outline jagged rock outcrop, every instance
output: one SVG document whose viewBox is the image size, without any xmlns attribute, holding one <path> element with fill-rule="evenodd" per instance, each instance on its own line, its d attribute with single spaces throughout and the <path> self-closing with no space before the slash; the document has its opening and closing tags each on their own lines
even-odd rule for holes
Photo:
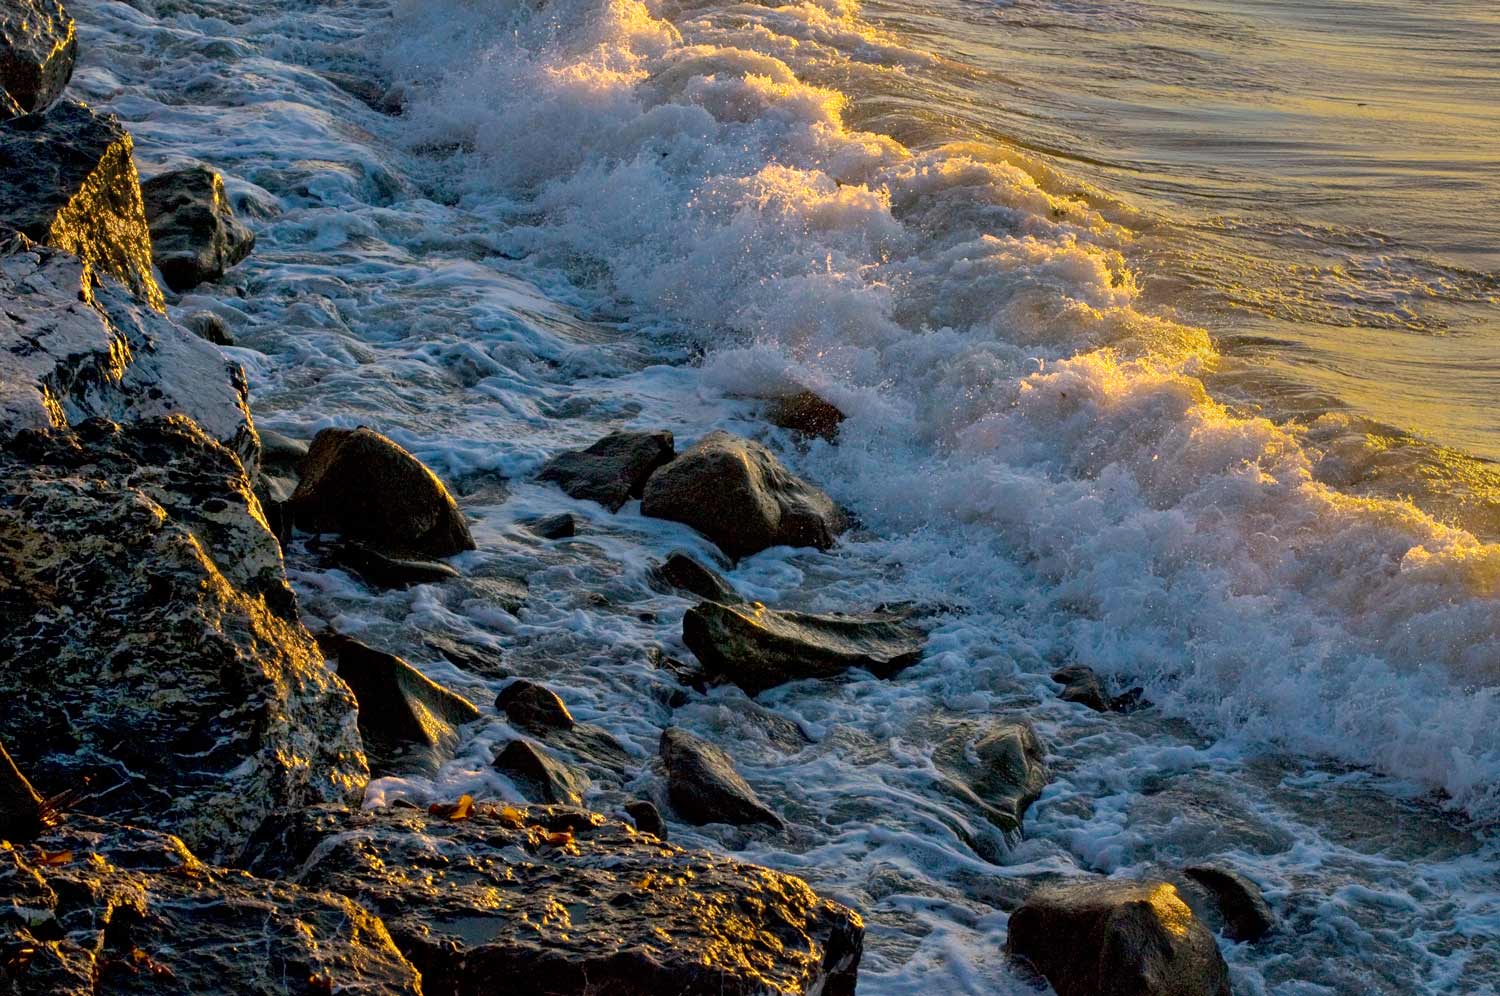
<svg viewBox="0 0 1500 996">
<path fill-rule="evenodd" d="M 0 356 L 0 437 L 27 428 L 62 428 L 94 416 L 121 422 L 168 414 L 187 414 L 213 439 L 233 450 L 253 475 L 261 446 L 247 404 L 247 386 L 241 367 L 226 360 L 215 348 L 148 308 L 112 280 L 95 281 L 81 261 L 69 253 L 17 241 L 9 254 L 0 253 Z"/>
<path fill-rule="evenodd" d="M 997 723 L 962 730 L 939 747 L 934 758 L 937 767 L 947 776 L 949 789 L 980 810 L 991 823 L 1008 833 L 1019 833 L 1025 812 L 1039 796 L 1049 781 L 1044 749 L 1030 723 L 1023 721 Z"/>
<path fill-rule="evenodd" d="M 317 434 L 301 464 L 301 478 L 289 503 L 298 528 L 310 531 L 339 533 L 393 553 L 441 558 L 476 548 L 465 519 L 446 487 L 422 462 L 392 440 L 365 427 L 354 429 L 325 429 Z"/>
<path fill-rule="evenodd" d="M 1212 899 L 1224 921 L 1224 933 L 1230 940 L 1253 942 L 1258 941 L 1275 929 L 1275 917 L 1257 885 L 1244 876 L 1231 870 L 1214 866 L 1198 865 L 1186 868 L 1183 873 L 1206 892 Z"/>
<path fill-rule="evenodd" d="M 358 705 L 358 726 L 372 765 L 377 772 L 434 768 L 451 754 L 459 739 L 458 727 L 479 718 L 479 709 L 465 698 L 426 677 L 402 658 L 376 649 L 347 636 L 327 632 L 318 637 L 321 648 L 337 661 L 338 676 L 351 688 Z"/>
<path fill-rule="evenodd" d="M 152 250 L 132 150 L 132 138 L 112 115 L 100 115 L 81 103 L 65 100 L 43 115 L 27 115 L 0 124 L 0 228 L 22 233 L 32 240 L 72 252 L 93 269 L 114 276 L 158 312 L 164 309 L 162 294 L 152 274 Z"/>
<path fill-rule="evenodd" d="M 493 760 L 493 767 L 510 778 L 529 801 L 579 806 L 589 783 L 588 778 L 536 745 L 523 740 L 513 740 L 506 744 Z"/>
<path fill-rule="evenodd" d="M 853 996 L 864 926 L 856 913 L 818 897 L 800 879 L 701 852 L 686 851 L 599 815 L 556 807 L 511 808 L 479 803 L 465 819 L 453 820 L 395 807 L 353 814 L 316 809 L 294 813 L 266 830 L 251 868 L 269 874 L 286 874 L 305 887 L 348 895 L 382 917 L 401 951 L 420 969 L 425 996 L 478 996 L 496 991 L 497 979 L 511 996 L 598 992 L 619 996 L 762 996 L 766 993 Z"/>
<path fill-rule="evenodd" d="M 78 810 L 147 824 L 185 838 L 195 850 L 218 859 L 232 857 L 265 815 L 279 807 L 323 802 L 358 803 L 367 778 L 351 693 L 324 665 L 322 655 L 300 623 L 275 540 L 258 517 L 247 476 L 237 458 L 182 415 L 118 425 L 102 420 L 85 421 L 72 430 L 25 430 L 0 443 L 0 722 L 0 737 L 43 796 L 79 789 Z"/>
<path fill-rule="evenodd" d="M 595 501 L 612 511 L 617 511 L 632 497 L 641 498 L 643 488 L 652 473 L 672 459 L 675 451 L 672 432 L 617 432 L 603 437 L 585 449 L 560 453 L 549 461 L 538 474 L 538 480 L 556 483 L 564 492 L 577 499 Z"/>
<path fill-rule="evenodd" d="M 1228 970 L 1213 937 L 1168 882 L 1100 880 L 1045 886 L 1029 897 L 1011 917 L 1006 951 L 1027 961 L 1049 981 L 1059 996 L 1230 996 Z"/>
<path fill-rule="evenodd" d="M 77 50 L 76 28 L 73 20 L 59 0 L 8 0 L 0 9 L 0 116 L 7 117 L 44 111 L 58 99 L 72 76 Z"/>
<path fill-rule="evenodd" d="M 735 769 L 731 760 L 722 750 L 680 728 L 666 728 L 660 737 L 660 753 L 667 780 L 668 798 L 673 809 L 687 821 L 698 825 L 710 823 L 749 824 L 763 823 L 779 829 L 784 825 L 779 817 L 765 804 Z"/>
<path fill-rule="evenodd" d="M 654 577 L 665 587 L 694 595 L 701 599 L 727 604 L 739 604 L 745 601 L 722 575 L 682 552 L 672 552 L 662 564 L 653 570 Z"/>
<path fill-rule="evenodd" d="M 901 616 L 875 613 L 859 615 L 820 615 L 772 610 L 759 603 L 731 605 L 705 601 L 686 612 L 683 622 L 683 640 L 711 676 L 729 680 L 752 695 L 780 684 L 798 679 L 834 677 L 851 668 L 865 669 L 884 679 L 890 677 L 920 659 L 923 643 L 921 633 L 904 623 Z"/>
<path fill-rule="evenodd" d="M 75 815 L 25 849 L 0 842 L 0 991 L 35 996 L 128 993 L 144 996 L 282 996 L 289 993 L 359 992 L 363 996 L 421 996 L 418 973 L 397 949 L 380 920 L 347 898 L 256 878 L 203 863 L 179 839 L 166 834 Z"/>
<path fill-rule="evenodd" d="M 221 278 L 226 270 L 243 260 L 253 250 L 255 235 L 235 217 L 224 191 L 222 177 L 216 172 L 201 165 L 159 174 L 141 184 L 144 207 L 152 241 L 153 258 L 167 285 L 178 293 Z"/>
<path fill-rule="evenodd" d="M 846 416 L 842 411 L 812 391 L 803 390 L 771 400 L 766 409 L 766 418 L 773 424 L 804 436 L 821 438 L 829 442 L 836 441 L 839 429 Z"/>
<path fill-rule="evenodd" d="M 643 491 L 642 514 L 684 523 L 704 534 L 732 558 L 739 558 L 779 545 L 828 549 L 846 526 L 845 518 L 825 493 L 788 471 L 774 454 L 761 444 L 716 430 L 650 476 Z"/>
</svg>

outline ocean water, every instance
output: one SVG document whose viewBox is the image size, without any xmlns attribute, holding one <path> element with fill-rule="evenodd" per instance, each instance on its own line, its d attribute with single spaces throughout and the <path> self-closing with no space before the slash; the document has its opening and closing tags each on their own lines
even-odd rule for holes
<svg viewBox="0 0 1500 996">
<path fill-rule="evenodd" d="M 173 302 L 174 313 L 214 309 L 234 331 L 260 424 L 305 437 L 327 425 L 372 424 L 412 449 L 455 487 L 480 547 L 456 559 L 463 581 L 375 593 L 294 542 L 288 565 L 308 618 L 401 652 L 428 673 L 484 703 L 503 682 L 449 663 L 431 641 L 452 640 L 558 689 L 578 718 L 610 728 L 641 765 L 624 790 L 596 789 L 596 807 L 662 791 L 651 762 L 661 728 L 679 724 L 726 746 L 788 832 L 672 826 L 674 838 L 793 871 L 867 917 L 862 994 L 1036 992 L 1003 958 L 1007 913 L 1041 879 L 1089 874 L 1150 875 L 1204 860 L 1235 867 L 1262 885 L 1285 928 L 1258 946 L 1223 943 L 1237 994 L 1500 992 L 1500 494 L 1492 403 L 1497 374 L 1496 15 L 1481 3 L 1053 0 L 709 4 L 596 0 L 74 1 L 83 52 L 74 90 L 128 122 L 144 174 L 198 159 L 216 166 L 260 243 L 228 280 Z M 743 593 L 778 606 L 842 611 L 898 600 L 927 605 L 928 654 L 896 681 L 800 682 L 749 701 L 729 688 L 671 707 L 675 684 L 654 655 L 680 655 L 681 600 L 649 586 L 649 565 L 679 547 L 712 558 L 707 542 L 680 526 L 571 500 L 530 480 L 546 457 L 618 427 L 670 427 L 684 444 L 717 427 L 760 437 L 856 513 L 862 525 L 832 552 L 769 550 L 728 572 Z M 1012 841 L 941 786 L 940 756 L 989 720 L 1029 717 L 1047 744 L 1054 780 Z M 436 773 L 376 781 L 370 799 L 520 796 L 487 762 L 510 729 L 490 715 Z M 761 420 L 757 399 L 801 383 L 849 413 L 839 445 L 799 445 Z M 1057 701 L 1051 670 L 1075 658 L 1145 695 L 1149 709 L 1103 717 Z M 580 518 L 580 537 L 553 545 L 528 534 L 527 520 L 565 507 Z M 369 106 L 400 95 L 399 118 Z"/>
</svg>

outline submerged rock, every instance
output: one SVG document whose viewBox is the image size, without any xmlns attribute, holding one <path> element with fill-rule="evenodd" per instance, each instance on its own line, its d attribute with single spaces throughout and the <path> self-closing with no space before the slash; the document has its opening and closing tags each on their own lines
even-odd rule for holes
<svg viewBox="0 0 1500 996">
<path fill-rule="evenodd" d="M 29 115 L 0 124 L 0 227 L 23 233 L 32 240 L 74 253 L 92 269 L 114 276 L 157 311 L 164 310 L 164 300 L 152 273 L 151 243 L 133 157 L 131 136 L 112 115 L 100 115 L 77 101 L 64 101 L 44 115 Z"/>
<path fill-rule="evenodd" d="M 1030 962 L 1061 996 L 1230 996 L 1228 970 L 1212 936 L 1169 883 L 1099 880 L 1043 887 L 1026 900 L 1010 919 L 1007 951 Z"/>
<path fill-rule="evenodd" d="M 789 472 L 766 446 L 716 430 L 651 476 L 643 492 L 642 514 L 681 522 L 704 534 L 731 557 L 739 558 L 779 545 L 825 549 L 832 546 L 836 535 L 846 527 L 845 518 L 826 494 Z"/>
<path fill-rule="evenodd" d="M 1030 723 L 1024 722 L 996 723 L 955 736 L 936 752 L 937 765 L 950 777 L 950 785 L 980 810 L 991 823 L 1008 833 L 1019 833 L 1025 812 L 1039 796 L 1050 779 L 1044 760 L 1045 753 Z"/>
<path fill-rule="evenodd" d="M 442 562 L 389 555 L 366 544 L 356 542 L 334 543 L 328 550 L 329 559 L 336 565 L 349 569 L 371 584 L 383 588 L 398 588 L 421 584 L 437 583 L 461 576 L 456 569 Z"/>
<path fill-rule="evenodd" d="M 9 254 L 0 254 L 0 357 L 0 437 L 27 428 L 63 428 L 95 416 L 123 422 L 160 415 L 188 414 L 211 438 L 233 450 L 252 474 L 257 466 L 261 444 L 247 405 L 247 387 L 241 367 L 228 361 L 216 349 L 147 307 L 113 281 L 94 279 L 78 257 L 56 249 L 37 247 L 20 239 Z"/>
<path fill-rule="evenodd" d="M 701 564 L 685 553 L 673 551 L 662 565 L 654 569 L 654 576 L 667 587 L 694 595 L 702 599 L 723 604 L 740 604 L 745 601 L 734 589 L 728 581 L 715 571 Z"/>
<path fill-rule="evenodd" d="M 350 637 L 330 633 L 319 636 L 321 647 L 337 660 L 339 677 L 350 687 L 358 704 L 358 725 L 373 764 L 379 769 L 400 770 L 403 761 L 415 761 L 420 768 L 433 768 L 451 753 L 459 738 L 457 727 L 479 718 L 481 711 L 464 697 L 427 678 L 402 658 L 380 651 Z"/>
<path fill-rule="evenodd" d="M 302 475 L 291 501 L 297 527 L 316 532 L 333 532 L 372 543 L 383 550 L 434 557 L 449 556 L 475 547 L 464 517 L 442 482 L 419 460 L 390 439 L 365 427 L 354 429 L 325 429 L 316 435 L 302 464 Z"/>
<path fill-rule="evenodd" d="M 669 431 L 653 432 L 617 432 L 604 437 L 585 449 L 564 452 L 551 459 L 538 474 L 538 480 L 556 483 L 567 494 L 577 499 L 595 501 L 612 511 L 617 511 L 632 497 L 641 497 L 643 487 L 652 473 L 672 459 L 674 454 L 674 439 Z"/>
<path fill-rule="evenodd" d="M 289 814 L 262 837 L 252 869 L 290 876 L 304 887 L 344 894 L 382 916 L 397 945 L 421 972 L 425 996 L 481 996 L 501 986 L 511 996 L 596 992 L 620 996 L 798 996 L 853 996 L 864 928 L 858 914 L 817 896 L 797 878 L 709 854 L 683 850 L 596 814 L 550 806 L 515 810 L 480 802 L 465 819 L 451 820 L 399 807 L 351 814 L 321 809 Z"/>
<path fill-rule="evenodd" d="M 506 744 L 493 760 L 493 768 L 511 778 L 531 802 L 577 805 L 581 804 L 584 793 L 588 786 L 588 779 L 535 745 L 523 740 L 513 740 Z"/>
<path fill-rule="evenodd" d="M 573 537 L 576 533 L 576 523 L 573 515 L 569 513 L 560 513 L 539 519 L 530 524 L 529 528 L 536 535 L 545 539 L 559 539 Z"/>
<path fill-rule="evenodd" d="M 683 640 L 711 676 L 723 677 L 751 694 L 797 679 L 834 677 L 851 668 L 863 668 L 882 678 L 889 678 L 921 658 L 923 635 L 896 617 L 880 614 L 838 616 L 776 611 L 759 604 L 733 605 L 704 602 L 687 611 L 683 621 Z"/>
<path fill-rule="evenodd" d="M 111 993 L 211 996 L 284 996 L 288 993 L 356 992 L 370 996 L 421 996 L 421 982 L 414 967 L 401 955 L 381 921 L 349 899 L 204 864 L 177 837 L 76 815 L 42 835 L 31 850 L 0 843 L 0 930 L 5 935 L 0 981 L 6 992 L 58 996 Z"/>
<path fill-rule="evenodd" d="M 44 796 L 87 788 L 74 807 L 85 813 L 144 823 L 176 834 L 207 855 L 230 859 L 264 817 L 276 808 L 328 801 L 356 804 L 368 779 L 350 692 L 323 664 L 322 654 L 298 620 L 277 543 L 255 514 L 249 481 L 238 459 L 181 416 L 120 426 L 94 419 L 70 431 L 27 430 L 0 444 L 0 660 L 0 734 Z"/>
<path fill-rule="evenodd" d="M 253 233 L 236 219 L 224 191 L 222 178 L 218 173 L 202 165 L 158 174 L 140 185 L 152 242 L 153 258 L 168 287 L 181 293 L 201 283 L 220 279 L 227 269 L 242 261 L 252 251 L 255 240 Z"/>
<path fill-rule="evenodd" d="M 1065 686 L 1059 696 L 1065 701 L 1081 704 L 1094 711 L 1101 712 L 1109 711 L 1110 701 L 1101 681 L 1092 669 L 1084 665 L 1073 664 L 1063 667 L 1052 674 L 1052 680 Z"/>
<path fill-rule="evenodd" d="M 829 442 L 834 442 L 845 416 L 838 408 L 811 391 L 804 390 L 772 400 L 766 409 L 766 416 L 772 424 L 794 431 L 804 436 L 821 438 Z"/>
<path fill-rule="evenodd" d="M 9 0 L 0 7 L 0 86 L 3 90 L 3 117 L 44 112 L 60 97 L 72 75 L 77 52 L 76 25 L 59 0 Z"/>
<path fill-rule="evenodd" d="M 779 829 L 783 826 L 781 819 L 761 801 L 754 791 L 737 772 L 728 756 L 720 749 L 681 729 L 667 727 L 660 737 L 660 752 L 667 779 L 669 801 L 676 812 L 689 822 L 700 825 L 710 823 L 748 824 L 763 823 Z"/>
<path fill-rule="evenodd" d="M 1275 917 L 1257 885 L 1244 876 L 1227 869 L 1200 865 L 1186 868 L 1183 872 L 1211 895 L 1225 921 L 1225 935 L 1232 940 L 1252 942 L 1258 941 L 1275 928 Z"/>
<path fill-rule="evenodd" d="M 45 827 L 43 801 L 23 774 L 18 770 L 3 743 L 0 743 L 0 841 L 24 842 L 33 840 Z"/>
<path fill-rule="evenodd" d="M 507 714 L 510 721 L 528 730 L 541 731 L 556 729 L 568 730 L 575 726 L 575 721 L 560 697 L 546 687 L 520 678 L 504 688 L 497 696 L 496 707 Z"/>
</svg>

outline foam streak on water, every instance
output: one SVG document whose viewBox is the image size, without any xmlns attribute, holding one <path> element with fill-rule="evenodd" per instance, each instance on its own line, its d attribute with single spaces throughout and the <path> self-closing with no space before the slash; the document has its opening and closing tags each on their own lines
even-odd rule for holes
<svg viewBox="0 0 1500 996">
<path fill-rule="evenodd" d="M 1232 414 L 1203 387 L 1218 361 L 1208 334 L 1146 308 L 1131 263 L 1132 213 L 1107 196 L 1002 147 L 977 143 L 916 150 L 847 125 L 851 106 L 905 92 L 945 61 L 924 44 L 873 31 L 852 4 L 700 5 L 610 0 L 435 0 L 323 4 L 80 0 L 83 93 L 128 120 L 146 173 L 194 157 L 219 167 L 261 242 L 227 288 L 205 288 L 173 309 L 214 308 L 236 332 L 262 424 L 305 434 L 329 424 L 375 424 L 457 484 L 481 549 L 458 559 L 465 581 L 376 594 L 294 548 L 292 574 L 309 617 L 402 650 L 434 677 L 485 701 L 498 683 L 444 662 L 424 641 L 435 635 L 505 651 L 507 668 L 556 686 L 579 718 L 608 726 L 643 763 L 631 791 L 661 791 L 648 762 L 669 723 L 731 745 L 747 777 L 792 826 L 785 838 L 720 829 L 678 836 L 794 871 L 865 912 L 872 927 L 861 993 L 1026 992 L 1001 955 L 1006 914 L 1039 874 L 1141 873 L 1212 858 L 1260 880 L 1291 928 L 1264 947 L 1227 946 L 1237 993 L 1497 992 L 1495 822 L 1500 808 L 1500 549 L 1404 503 L 1332 488 L 1307 430 Z M 671 679 L 647 662 L 652 648 L 680 654 L 681 600 L 648 587 L 648 560 L 704 542 L 678 526 L 571 501 L 529 479 L 546 455 L 622 425 L 673 428 L 682 444 L 716 426 L 764 437 L 857 513 L 864 527 L 832 554 L 772 550 L 731 573 L 745 594 L 781 605 L 839 611 L 896 599 L 937 605 L 926 659 L 895 682 L 809 683 L 768 692 L 754 708 L 732 688 L 670 709 Z M 1057 775 L 1014 850 L 936 779 L 936 746 L 1006 714 L 1035 719 Z M 839 445 L 799 449 L 755 419 L 753 398 L 798 382 L 814 387 L 849 413 Z M 371 800 L 465 790 L 516 797 L 486 762 L 506 724 L 492 717 L 435 777 L 378 781 Z M 1075 656 L 1143 689 L 1153 708 L 1131 717 L 1099 716 L 1057 701 L 1048 673 Z M 582 519 L 580 540 L 547 546 L 520 525 L 564 506 Z M 405 90 L 407 114 L 386 118 L 348 92 L 377 77 Z M 525 608 L 507 603 L 507 578 L 529 582 Z"/>
</svg>

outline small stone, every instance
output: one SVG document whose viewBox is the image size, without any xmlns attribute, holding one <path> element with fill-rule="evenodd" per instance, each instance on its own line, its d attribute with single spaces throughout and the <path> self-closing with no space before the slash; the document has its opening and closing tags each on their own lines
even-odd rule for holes
<svg viewBox="0 0 1500 996">
<path fill-rule="evenodd" d="M 765 805 L 735 769 L 728 756 L 720 749 L 679 728 L 666 728 L 661 735 L 660 752 L 667 775 L 669 801 L 679 815 L 693 824 L 724 823 L 740 825 L 762 823 L 781 829 L 783 824 L 779 817 Z"/>
<path fill-rule="evenodd" d="M 233 346 L 235 342 L 224 320 L 211 311 L 198 311 L 181 320 L 184 326 L 204 340 L 220 346 Z"/>
<path fill-rule="evenodd" d="M 745 602 L 728 581 L 715 571 L 703 565 L 688 555 L 679 551 L 669 555 L 665 562 L 654 570 L 655 577 L 671 588 L 689 593 L 703 599 L 724 604 L 739 604 Z"/>
<path fill-rule="evenodd" d="M 1233 941 L 1257 942 L 1275 928 L 1275 917 L 1257 885 L 1239 873 L 1226 869 L 1201 865 L 1186 868 L 1184 873 L 1208 891 L 1214 899 L 1226 924 L 1225 934 Z"/>
<path fill-rule="evenodd" d="M 535 802 L 576 806 L 582 804 L 582 797 L 589 779 L 552 757 L 532 743 L 522 740 L 514 740 L 505 745 L 493 762 L 493 767 L 509 777 Z"/>
<path fill-rule="evenodd" d="M 571 729 L 576 723 L 560 697 L 543 686 L 524 679 L 519 679 L 506 686 L 497 696 L 496 707 L 505 713 L 512 722 L 529 730 Z"/>
<path fill-rule="evenodd" d="M 840 425 L 845 419 L 844 413 L 813 392 L 803 390 L 773 400 L 767 408 L 767 418 L 772 424 L 791 430 L 804 436 L 821 438 L 829 442 L 836 441 Z"/>
<path fill-rule="evenodd" d="M 669 431 L 653 432 L 618 432 L 605 436 L 584 450 L 566 451 L 552 458 L 538 474 L 538 480 L 555 483 L 572 498 L 595 501 L 612 511 L 617 511 L 632 497 L 638 498 L 652 473 L 672 459 L 674 452 L 673 436 Z"/>
<path fill-rule="evenodd" d="M 573 537 L 576 533 L 576 524 L 574 516 L 569 513 L 562 513 L 535 520 L 529 527 L 534 534 L 545 539 L 553 540 Z"/>
<path fill-rule="evenodd" d="M 1097 712 L 1105 712 L 1110 710 L 1109 698 L 1100 680 L 1094 671 L 1085 665 L 1075 664 L 1063 667 L 1052 674 L 1052 680 L 1065 686 L 1059 697 L 1065 701 L 1079 704 Z"/>
<path fill-rule="evenodd" d="M 637 800 L 625 804 L 623 808 L 633 821 L 638 831 L 652 834 L 663 840 L 668 839 L 668 829 L 657 808 L 652 802 L 644 800 Z"/>
<path fill-rule="evenodd" d="M 226 271 L 249 255 L 256 241 L 252 232 L 236 219 L 226 196 L 220 174 L 201 165 L 160 174 L 140 185 L 151 236 L 154 260 L 168 286 L 179 293 L 202 283 L 220 279 Z"/>
<path fill-rule="evenodd" d="M 7 117 L 44 112 L 59 98 L 71 78 L 77 51 L 75 23 L 59 0 L 7 0 L 0 8 L 0 88 L 3 86 Z"/>
</svg>

